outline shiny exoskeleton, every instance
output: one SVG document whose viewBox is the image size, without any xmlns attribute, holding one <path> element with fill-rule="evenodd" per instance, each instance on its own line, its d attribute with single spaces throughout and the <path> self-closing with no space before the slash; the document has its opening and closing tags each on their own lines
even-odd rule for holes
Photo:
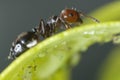
<svg viewBox="0 0 120 80">
<path fill-rule="evenodd" d="M 20 34 L 12 44 L 12 47 L 10 49 L 10 53 L 8 57 L 10 59 L 14 59 L 20 55 L 22 53 L 28 49 L 36 45 L 39 41 L 39 35 L 37 34 L 35 33 L 37 32 L 31 31 L 27 32 L 24 32 Z"/>
<path fill-rule="evenodd" d="M 45 38 L 44 39 L 53 35 L 54 33 L 55 35 L 55 32 L 64 27 L 66 29 L 67 29 L 71 28 L 72 24 L 77 25 L 79 22 L 79 24 L 83 23 L 82 19 L 81 18 L 82 16 L 87 17 L 95 21 L 95 22 L 99 22 L 98 20 L 81 12 L 74 9 L 70 9 L 69 8 L 62 10 L 60 14 L 61 15 L 55 16 L 53 16 L 47 21 L 45 23 L 43 19 L 40 20 L 40 22 L 39 26 L 36 27 L 31 30 L 33 31 L 24 32 L 19 35 L 18 36 L 14 42 L 12 43 L 12 47 L 10 49 L 10 53 L 8 57 L 10 59 L 14 59 L 19 56 L 24 52 L 30 48 L 34 46 L 40 41 L 41 41 L 41 37 Z"/>
</svg>

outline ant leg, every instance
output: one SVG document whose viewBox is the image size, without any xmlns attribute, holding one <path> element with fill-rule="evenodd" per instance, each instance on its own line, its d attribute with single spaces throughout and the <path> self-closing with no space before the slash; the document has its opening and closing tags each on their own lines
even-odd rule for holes
<svg viewBox="0 0 120 80">
<path fill-rule="evenodd" d="M 44 23 L 43 19 L 41 19 L 39 25 L 31 30 L 34 32 L 39 36 L 42 35 L 40 36 L 45 37 L 46 32 L 45 29 L 45 21 Z"/>
<path fill-rule="evenodd" d="M 43 20 L 44 19 L 41 19 L 39 25 L 36 27 L 32 29 L 32 31 L 39 35 L 39 34 L 43 35 L 41 34 L 45 34 L 45 24 Z"/>
<path fill-rule="evenodd" d="M 46 38 L 50 36 L 49 29 L 50 31 L 50 27 L 47 23 L 45 26 L 45 23 L 43 19 L 41 19 L 40 22 L 38 29 L 40 34 L 43 38 Z"/>
<path fill-rule="evenodd" d="M 78 21 L 81 25 L 83 22 L 81 18 L 80 17 Z"/>
<path fill-rule="evenodd" d="M 64 25 L 66 29 L 70 29 L 71 27 L 72 26 L 65 21 L 59 17 L 58 17 L 56 21 L 58 22 L 58 21 Z"/>
<path fill-rule="evenodd" d="M 79 15 L 82 16 L 87 17 L 91 19 L 95 22 L 99 23 L 100 21 L 95 18 L 91 16 L 89 16 L 81 12 L 79 12 Z"/>
<path fill-rule="evenodd" d="M 64 24 L 66 29 L 70 29 L 71 27 L 68 23 L 64 21 L 63 24 Z"/>
<path fill-rule="evenodd" d="M 44 35 L 45 33 L 45 21 L 44 23 L 43 19 L 41 19 L 39 25 L 38 29 L 39 33 Z"/>
</svg>

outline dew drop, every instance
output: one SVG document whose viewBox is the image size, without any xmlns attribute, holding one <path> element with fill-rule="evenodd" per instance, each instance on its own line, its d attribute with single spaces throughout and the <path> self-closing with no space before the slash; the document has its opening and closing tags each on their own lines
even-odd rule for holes
<svg viewBox="0 0 120 80">
<path fill-rule="evenodd" d="M 91 35 L 95 34 L 95 31 L 90 31 L 88 32 L 84 32 L 84 34 L 91 34 Z"/>
<path fill-rule="evenodd" d="M 44 57 L 46 55 L 41 53 L 37 56 L 42 57 Z"/>
</svg>

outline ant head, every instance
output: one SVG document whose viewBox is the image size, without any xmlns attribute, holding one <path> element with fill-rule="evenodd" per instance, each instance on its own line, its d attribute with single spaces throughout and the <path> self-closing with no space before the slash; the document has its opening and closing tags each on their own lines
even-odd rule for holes
<svg viewBox="0 0 120 80">
<path fill-rule="evenodd" d="M 82 21 L 80 17 L 79 12 L 74 9 L 67 9 L 69 8 L 62 10 L 60 14 L 60 18 L 61 18 L 67 22 L 70 23 L 74 23 L 78 22 L 82 23 Z"/>
<path fill-rule="evenodd" d="M 84 12 L 77 11 L 77 10 L 72 8 L 72 9 L 67 8 L 67 9 L 62 10 L 60 14 L 60 18 L 61 18 L 67 22 L 70 23 L 77 23 L 75 22 L 79 23 L 83 23 L 82 22 L 81 16 L 89 18 L 94 21 L 100 23 L 98 22 L 100 21 L 95 18 L 91 16 L 89 16 L 83 13 Z"/>
</svg>

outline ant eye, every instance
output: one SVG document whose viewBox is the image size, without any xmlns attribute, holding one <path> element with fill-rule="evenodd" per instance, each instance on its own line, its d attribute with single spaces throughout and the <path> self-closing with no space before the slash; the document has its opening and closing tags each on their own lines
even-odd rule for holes
<svg viewBox="0 0 120 80">
<path fill-rule="evenodd" d="M 71 17 L 75 16 L 71 13 L 67 16 Z"/>
</svg>

